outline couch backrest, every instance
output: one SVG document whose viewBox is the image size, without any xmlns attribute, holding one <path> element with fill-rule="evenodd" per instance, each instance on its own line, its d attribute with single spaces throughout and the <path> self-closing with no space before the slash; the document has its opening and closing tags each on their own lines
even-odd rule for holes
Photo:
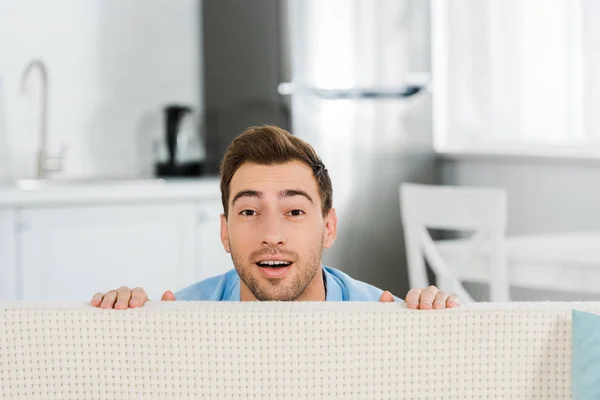
<svg viewBox="0 0 600 400">
<path fill-rule="evenodd" d="M 54 398 L 69 399 L 102 398 L 118 399 L 217 398 L 225 399 L 316 398 L 398 399 L 403 398 L 448 398 L 477 399 L 498 397 L 543 399 L 570 398 L 571 310 L 600 311 L 600 303 L 546 303 L 474 304 L 453 310 L 431 311 L 412 311 L 399 304 L 357 303 L 275 303 L 153 302 L 140 309 L 120 311 L 95 309 L 83 304 L 60 304 L 0 303 L 0 398 Z"/>
</svg>

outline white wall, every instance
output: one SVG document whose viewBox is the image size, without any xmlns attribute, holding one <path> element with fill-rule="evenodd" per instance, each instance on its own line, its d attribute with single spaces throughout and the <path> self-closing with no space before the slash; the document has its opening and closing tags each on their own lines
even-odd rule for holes
<svg viewBox="0 0 600 400">
<path fill-rule="evenodd" d="M 196 0 L 52 0 L 0 0 L 0 177 L 9 173 L 14 177 L 27 177 L 34 173 L 34 156 L 38 145 L 37 122 L 39 75 L 32 76 L 26 95 L 21 94 L 19 83 L 23 68 L 32 58 L 41 58 L 48 67 L 50 83 L 48 129 L 50 151 L 57 153 L 62 143 L 69 145 L 64 174 L 68 176 L 149 176 L 152 171 L 152 137 L 163 133 L 162 106 L 168 102 L 181 102 L 193 105 L 201 111 L 201 2 Z"/>
<path fill-rule="evenodd" d="M 592 230 L 600 230 L 600 190 L 598 186 L 600 179 L 600 162 L 568 160 L 558 161 L 508 158 L 504 160 L 444 160 L 442 165 L 443 183 L 450 184 L 500 187 L 507 190 L 508 198 L 508 221 L 507 230 L 509 235 Z"/>
</svg>

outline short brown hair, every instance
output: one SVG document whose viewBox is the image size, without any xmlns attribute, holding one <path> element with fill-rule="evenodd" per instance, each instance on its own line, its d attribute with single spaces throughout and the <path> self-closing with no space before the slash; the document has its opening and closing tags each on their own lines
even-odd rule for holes
<svg viewBox="0 0 600 400">
<path fill-rule="evenodd" d="M 225 217 L 228 216 L 228 203 L 230 192 L 230 183 L 233 176 L 243 163 L 249 162 L 261 165 L 277 165 L 296 160 L 304 163 L 312 169 L 317 182 L 321 201 L 323 216 L 327 215 L 332 206 L 332 184 L 327 170 L 311 145 L 280 127 L 268 125 L 250 127 L 231 142 L 220 165 L 220 186 Z"/>
</svg>

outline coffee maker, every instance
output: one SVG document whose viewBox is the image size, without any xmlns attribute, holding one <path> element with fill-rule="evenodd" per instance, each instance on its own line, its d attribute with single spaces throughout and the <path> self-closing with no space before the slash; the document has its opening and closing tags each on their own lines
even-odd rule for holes
<svg viewBox="0 0 600 400">
<path fill-rule="evenodd" d="M 205 148 L 201 138 L 198 120 L 191 106 L 176 104 L 169 104 L 163 109 L 165 125 L 164 137 L 155 143 L 155 158 L 154 171 L 156 177 L 197 177 L 203 175 L 205 160 Z"/>
</svg>

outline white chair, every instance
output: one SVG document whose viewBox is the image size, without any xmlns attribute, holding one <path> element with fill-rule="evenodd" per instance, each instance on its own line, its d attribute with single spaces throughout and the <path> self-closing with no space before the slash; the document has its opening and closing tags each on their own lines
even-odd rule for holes
<svg viewBox="0 0 600 400">
<path fill-rule="evenodd" d="M 490 301 L 510 301 L 510 288 L 508 278 L 504 245 L 506 226 L 507 193 L 501 189 L 448 186 L 438 186 L 408 183 L 399 186 L 401 215 L 403 223 L 410 285 L 413 288 L 423 288 L 429 285 L 425 263 L 426 259 L 436 276 L 440 289 L 457 295 L 464 301 L 472 303 L 473 299 L 461 283 L 459 275 L 460 267 L 468 263 L 480 246 L 489 245 L 490 269 L 489 274 Z M 429 233 L 428 228 L 464 231 L 473 231 L 473 235 L 468 239 L 467 253 L 463 261 L 455 265 L 450 265 L 444 260 Z"/>
</svg>

